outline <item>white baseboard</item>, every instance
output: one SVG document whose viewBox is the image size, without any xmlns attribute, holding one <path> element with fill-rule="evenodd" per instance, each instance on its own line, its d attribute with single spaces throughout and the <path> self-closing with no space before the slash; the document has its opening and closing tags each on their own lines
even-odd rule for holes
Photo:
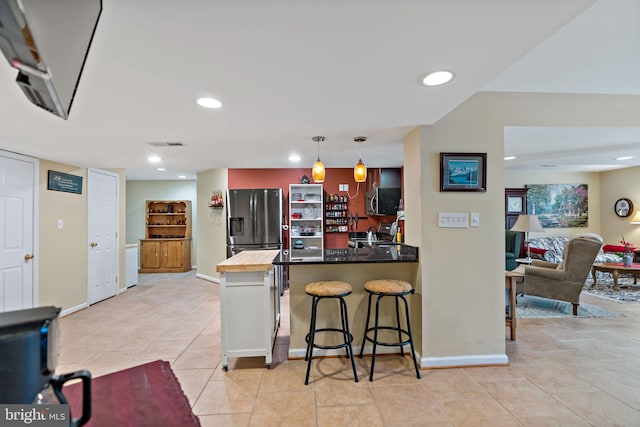
<svg viewBox="0 0 640 427">
<path fill-rule="evenodd" d="M 420 364 L 422 368 L 446 368 L 461 367 L 480 366 L 501 365 L 505 365 L 509 363 L 508 356 L 505 354 L 492 354 L 488 355 L 475 355 L 461 356 L 439 357 L 426 357 L 420 359 Z"/>
<path fill-rule="evenodd" d="M 493 354 L 491 355 L 475 355 L 463 356 L 418 358 L 421 369 L 436 368 L 447 368 L 497 365 L 503 366 L 509 363 L 507 354 Z M 314 349 L 314 357 L 333 356 L 341 356 L 345 354 L 344 349 L 332 350 Z M 288 358 L 305 358 L 306 348 L 290 348 Z M 397 347 L 378 347 L 376 354 L 398 354 Z M 360 350 L 360 346 L 353 346 L 354 355 L 359 355 Z M 371 355 L 371 347 L 366 347 L 364 355 Z"/>
<path fill-rule="evenodd" d="M 60 317 L 63 317 L 71 314 L 86 308 L 89 306 L 86 302 L 82 304 L 78 305 L 65 310 L 61 310 Z"/>
<path fill-rule="evenodd" d="M 313 352 L 313 357 L 326 357 L 345 356 L 345 349 L 320 349 L 316 348 Z M 289 350 L 288 357 L 294 359 L 305 358 L 306 348 L 290 348 Z M 399 354 L 399 351 L 398 347 L 391 347 L 387 348 L 379 345 L 375 354 Z M 360 351 L 360 346 L 353 346 L 354 355 L 358 356 Z M 364 355 L 371 355 L 371 347 L 365 347 Z M 404 351 L 410 351 L 408 347 Z"/>
<path fill-rule="evenodd" d="M 196 273 L 195 277 L 205 280 L 217 283 L 218 284 L 220 284 L 220 279 L 205 275 L 200 273 Z"/>
</svg>

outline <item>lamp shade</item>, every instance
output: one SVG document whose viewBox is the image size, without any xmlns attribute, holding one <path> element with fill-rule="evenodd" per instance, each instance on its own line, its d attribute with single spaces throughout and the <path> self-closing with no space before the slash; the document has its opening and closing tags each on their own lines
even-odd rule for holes
<svg viewBox="0 0 640 427">
<path fill-rule="evenodd" d="M 636 211 L 635 215 L 634 216 L 630 222 L 632 224 L 640 224 L 640 211 Z"/>
<path fill-rule="evenodd" d="M 317 161 L 313 164 L 312 169 L 312 177 L 315 183 L 323 183 L 325 178 L 325 173 L 326 173 L 324 165 L 320 159 L 319 150 L 320 142 L 324 142 L 325 138 L 324 136 L 315 136 L 311 139 L 317 144 L 318 154 Z"/>
<path fill-rule="evenodd" d="M 510 230 L 512 231 L 525 232 L 544 232 L 545 230 L 541 225 L 536 215 L 526 215 L 520 214 L 517 220 Z"/>
<path fill-rule="evenodd" d="M 362 160 L 361 152 L 358 161 L 354 168 L 354 180 L 358 183 L 365 182 L 367 177 L 367 170 L 366 166 Z M 354 142 L 358 143 L 358 149 L 360 150 L 362 142 L 365 142 L 368 138 L 364 136 L 354 136 Z"/>
<path fill-rule="evenodd" d="M 325 178 L 325 167 L 323 163 L 321 162 L 319 158 L 318 159 L 313 165 L 312 168 L 312 177 L 315 183 L 323 183 Z"/>
<path fill-rule="evenodd" d="M 365 182 L 367 177 L 367 169 L 361 158 L 360 158 L 357 164 L 355 165 L 354 170 L 354 178 L 355 182 Z"/>
</svg>

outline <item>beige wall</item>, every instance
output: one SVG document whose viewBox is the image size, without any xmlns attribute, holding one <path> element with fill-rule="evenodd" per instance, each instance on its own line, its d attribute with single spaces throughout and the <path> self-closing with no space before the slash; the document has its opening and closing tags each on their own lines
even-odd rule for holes
<svg viewBox="0 0 640 427">
<path fill-rule="evenodd" d="M 589 232 L 601 234 L 601 205 L 600 174 L 595 172 L 568 172 L 542 171 L 538 172 L 530 171 L 519 172 L 509 171 L 505 171 L 505 187 L 516 188 L 521 188 L 528 184 L 588 184 L 588 203 L 589 215 L 588 226 L 584 228 L 546 228 L 544 233 L 531 233 L 528 235 L 532 238 L 548 236 L 568 236 L 572 237 L 584 233 Z M 610 212 L 613 213 L 613 207 Z"/>
<path fill-rule="evenodd" d="M 416 128 L 405 138 L 404 149 L 404 165 L 403 182 L 405 219 L 404 230 L 405 243 L 418 246 L 424 241 L 422 221 L 422 204 L 420 203 L 422 174 L 429 169 L 422 166 L 420 160 L 421 141 L 420 136 L 421 128 Z M 422 276 L 421 261 L 416 273 L 415 295 L 412 297 L 411 310 L 415 348 L 421 353 L 423 324 L 423 308 L 421 302 L 424 296 L 423 282 L 429 278 Z M 424 253 L 419 247 L 419 260 L 423 259 Z"/>
<path fill-rule="evenodd" d="M 39 217 L 39 258 L 38 262 L 39 274 L 39 305 L 53 305 L 67 309 L 87 302 L 87 169 L 44 160 L 40 160 Z M 47 190 L 48 169 L 83 177 L 82 194 L 77 194 Z M 57 220 L 61 218 L 64 222 L 64 229 L 57 229 Z"/>
<path fill-rule="evenodd" d="M 66 310 L 87 304 L 87 169 L 40 159 L 39 180 L 39 197 L 38 227 L 39 237 L 39 257 L 38 261 L 39 277 L 38 291 L 39 295 L 38 306 L 53 305 Z M 48 170 L 53 170 L 83 177 L 83 185 L 82 194 L 77 194 L 47 190 L 47 180 Z M 126 227 L 124 212 L 125 200 L 124 171 L 111 169 L 110 172 L 119 174 L 120 209 L 119 216 L 119 236 L 124 236 Z M 119 241 L 119 265 L 118 280 L 120 289 L 125 288 L 125 239 L 121 237 Z M 62 219 L 64 225 L 62 229 L 57 228 L 58 219 Z"/>
<path fill-rule="evenodd" d="M 497 93 L 484 92 L 476 94 L 455 110 L 432 126 L 422 126 L 420 132 L 420 164 L 415 166 L 408 156 L 414 143 L 408 138 L 405 145 L 405 175 L 415 178 L 419 175 L 422 232 L 419 240 L 422 274 L 422 363 L 427 366 L 451 366 L 501 362 L 505 354 L 503 269 L 504 265 L 504 180 L 504 126 L 640 126 L 640 96 Z M 439 193 L 439 152 L 487 152 L 487 193 Z M 465 229 L 447 229 L 437 227 L 437 212 L 480 212 L 480 227 Z M 589 181 L 596 187 L 597 178 Z M 601 187 L 608 188 L 609 181 Z M 603 199 L 603 205 L 611 203 Z"/>
<path fill-rule="evenodd" d="M 606 243 L 617 244 L 622 238 L 623 233 L 626 241 L 630 242 L 636 247 L 640 247 L 640 226 L 628 223 L 632 217 L 622 218 L 618 217 L 614 212 L 614 202 L 620 198 L 627 198 L 631 200 L 634 205 L 634 211 L 640 210 L 640 185 L 636 185 L 640 180 L 640 167 L 635 167 L 600 173 L 600 180 L 602 189 L 600 211 L 601 209 L 601 225 L 602 235 Z"/>
<path fill-rule="evenodd" d="M 197 191 L 198 208 L 197 209 L 198 223 L 197 234 L 199 235 L 197 253 L 198 276 L 209 279 L 218 280 L 219 275 L 216 271 L 216 265 L 226 259 L 226 209 L 218 210 L 211 210 L 208 206 L 212 191 L 225 191 L 228 186 L 228 169 L 212 169 L 198 174 Z"/>
</svg>

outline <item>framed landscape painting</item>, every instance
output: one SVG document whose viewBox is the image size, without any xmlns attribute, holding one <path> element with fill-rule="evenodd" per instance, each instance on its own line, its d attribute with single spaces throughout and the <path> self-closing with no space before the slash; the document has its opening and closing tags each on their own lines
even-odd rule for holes
<svg viewBox="0 0 640 427">
<path fill-rule="evenodd" d="M 440 191 L 465 191 L 486 192 L 486 165 L 487 153 L 440 153 Z"/>
<path fill-rule="evenodd" d="M 527 205 L 529 214 L 538 216 L 539 221 L 543 228 L 559 228 L 588 227 L 588 184 L 535 184 L 533 185 L 524 185 L 528 188 L 527 195 Z"/>
</svg>

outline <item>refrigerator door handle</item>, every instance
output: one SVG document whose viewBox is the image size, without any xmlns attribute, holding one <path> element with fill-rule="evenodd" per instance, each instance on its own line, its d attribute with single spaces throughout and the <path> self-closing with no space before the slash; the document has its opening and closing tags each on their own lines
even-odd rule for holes
<svg viewBox="0 0 640 427">
<path fill-rule="evenodd" d="M 250 197 L 250 211 L 252 226 L 252 243 L 256 243 L 256 238 L 257 218 L 256 206 L 257 200 L 256 202 L 257 195 L 254 191 Z"/>
</svg>

